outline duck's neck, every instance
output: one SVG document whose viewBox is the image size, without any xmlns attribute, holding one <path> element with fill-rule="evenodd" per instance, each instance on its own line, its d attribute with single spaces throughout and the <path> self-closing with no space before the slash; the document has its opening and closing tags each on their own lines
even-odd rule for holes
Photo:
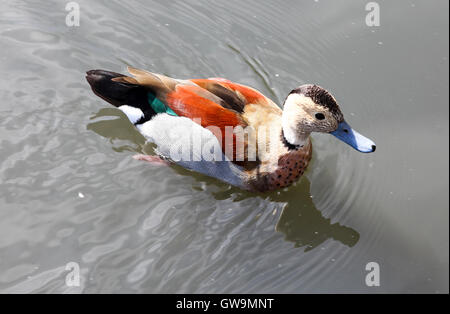
<svg viewBox="0 0 450 314">
<path fill-rule="evenodd" d="M 282 136 L 284 141 L 286 142 L 287 146 L 291 145 L 293 147 L 301 147 L 305 145 L 310 135 L 310 132 L 308 132 L 292 128 L 292 127 L 283 125 L 282 128 Z"/>
<path fill-rule="evenodd" d="M 306 117 L 306 113 L 302 107 L 298 105 L 300 101 L 296 98 L 301 97 L 296 94 L 288 96 L 285 102 L 281 119 L 281 125 L 284 137 L 289 144 L 297 146 L 302 146 L 306 144 L 310 135 L 311 131 L 310 122 Z"/>
</svg>

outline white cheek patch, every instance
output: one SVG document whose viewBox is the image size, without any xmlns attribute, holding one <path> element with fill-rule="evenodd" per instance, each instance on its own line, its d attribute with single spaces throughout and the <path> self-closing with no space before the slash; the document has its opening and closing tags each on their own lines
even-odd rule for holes
<svg viewBox="0 0 450 314">
<path fill-rule="evenodd" d="M 127 105 L 123 105 L 119 107 L 118 107 L 128 118 L 133 124 L 134 124 L 139 121 L 143 116 L 144 118 L 144 114 L 141 109 L 133 107 Z"/>
</svg>

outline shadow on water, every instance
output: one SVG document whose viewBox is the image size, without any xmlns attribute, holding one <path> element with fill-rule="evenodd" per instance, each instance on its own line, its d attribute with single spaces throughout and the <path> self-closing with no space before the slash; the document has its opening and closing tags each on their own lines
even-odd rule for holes
<svg viewBox="0 0 450 314">
<path fill-rule="evenodd" d="M 283 209 L 275 228 L 276 231 L 284 234 L 286 241 L 293 242 L 296 247 L 305 247 L 305 252 L 315 248 L 327 240 L 332 239 L 338 241 L 347 246 L 352 247 L 358 242 L 360 235 L 356 230 L 338 223 L 331 223 L 331 219 L 323 216 L 320 210 L 317 209 L 310 194 L 310 180 L 306 177 L 302 177 L 296 184 L 284 190 L 267 193 L 253 193 L 233 188 L 213 194 L 216 199 L 223 199 L 235 196 L 234 201 L 240 201 L 252 197 L 259 197 L 263 198 L 269 202 L 284 203 Z"/>
<path fill-rule="evenodd" d="M 357 231 L 349 227 L 343 226 L 338 223 L 331 223 L 331 218 L 325 218 L 319 210 L 315 206 L 313 200 L 310 195 L 310 182 L 305 176 L 296 187 L 291 188 L 285 193 L 280 193 L 280 198 L 288 199 L 275 229 L 284 234 L 287 241 L 294 242 L 296 247 L 301 247 L 306 246 L 305 251 L 315 248 L 327 240 L 332 239 L 350 247 L 354 246 L 358 241 L 360 236 Z M 275 199 L 274 201 L 283 201 Z"/>
<path fill-rule="evenodd" d="M 130 126 L 130 124 L 122 112 L 114 108 L 101 108 L 95 115 L 90 118 L 92 120 L 96 119 L 97 121 L 88 124 L 87 129 L 92 131 L 101 136 L 109 139 L 112 144 L 114 144 L 114 140 L 121 140 L 133 143 L 135 144 L 135 146 L 125 145 L 118 146 L 113 148 L 116 152 L 131 151 L 142 152 L 141 148 L 145 143 L 145 138 L 136 130 Z M 116 119 L 111 119 L 112 117 L 116 117 Z"/>
<path fill-rule="evenodd" d="M 217 200 L 231 199 L 236 203 L 250 198 L 259 197 L 269 204 L 273 202 L 283 204 L 283 209 L 274 230 L 283 234 L 286 241 L 294 243 L 295 247 L 305 247 L 305 252 L 315 248 L 329 239 L 332 239 L 350 247 L 354 246 L 358 242 L 360 235 L 356 230 L 338 223 L 331 223 L 331 219 L 323 216 L 320 210 L 316 208 L 310 193 L 310 182 L 306 176 L 302 177 L 295 185 L 285 189 L 268 193 L 253 193 L 233 187 L 219 181 L 185 169 L 173 164 L 172 169 L 179 174 L 192 177 L 196 180 L 220 188 L 210 193 Z M 103 137 L 108 138 L 114 145 L 114 140 L 122 140 L 134 143 L 136 146 L 124 145 L 112 148 L 119 152 L 125 151 L 144 152 L 148 154 L 154 154 L 153 145 L 145 143 L 145 138 L 134 128 L 120 111 L 114 108 L 103 108 L 90 118 L 102 120 L 87 124 L 87 129 L 92 131 Z M 101 119 L 112 116 L 119 117 L 116 119 Z"/>
</svg>

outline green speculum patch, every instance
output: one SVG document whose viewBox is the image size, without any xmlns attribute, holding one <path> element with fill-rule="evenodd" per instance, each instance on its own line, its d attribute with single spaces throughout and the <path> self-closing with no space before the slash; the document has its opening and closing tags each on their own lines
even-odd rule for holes
<svg viewBox="0 0 450 314">
<path fill-rule="evenodd" d="M 166 113 L 170 115 L 177 116 L 177 114 L 169 107 L 162 102 L 157 98 L 156 99 L 155 95 L 149 92 L 148 95 L 148 102 L 152 108 L 156 113 Z"/>
</svg>

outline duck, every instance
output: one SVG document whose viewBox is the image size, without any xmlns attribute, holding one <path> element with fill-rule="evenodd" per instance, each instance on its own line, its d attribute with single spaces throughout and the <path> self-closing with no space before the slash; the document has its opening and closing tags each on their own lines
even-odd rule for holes
<svg viewBox="0 0 450 314">
<path fill-rule="evenodd" d="M 356 131 L 347 123 L 335 97 L 325 89 L 315 84 L 305 84 L 291 90 L 285 99 L 282 109 L 273 101 L 254 88 L 222 78 L 176 79 L 160 74 L 134 68 L 128 67 L 129 75 L 103 70 L 91 70 L 86 72 L 86 78 L 94 94 L 116 107 L 126 115 L 129 120 L 146 139 L 156 145 L 156 156 L 137 154 L 134 158 L 154 164 L 177 164 L 187 169 L 219 180 L 242 189 L 255 192 L 266 192 L 288 187 L 298 180 L 305 172 L 312 158 L 312 147 L 311 136 L 313 132 L 328 133 L 362 153 L 372 153 L 377 149 L 374 142 Z"/>
</svg>

